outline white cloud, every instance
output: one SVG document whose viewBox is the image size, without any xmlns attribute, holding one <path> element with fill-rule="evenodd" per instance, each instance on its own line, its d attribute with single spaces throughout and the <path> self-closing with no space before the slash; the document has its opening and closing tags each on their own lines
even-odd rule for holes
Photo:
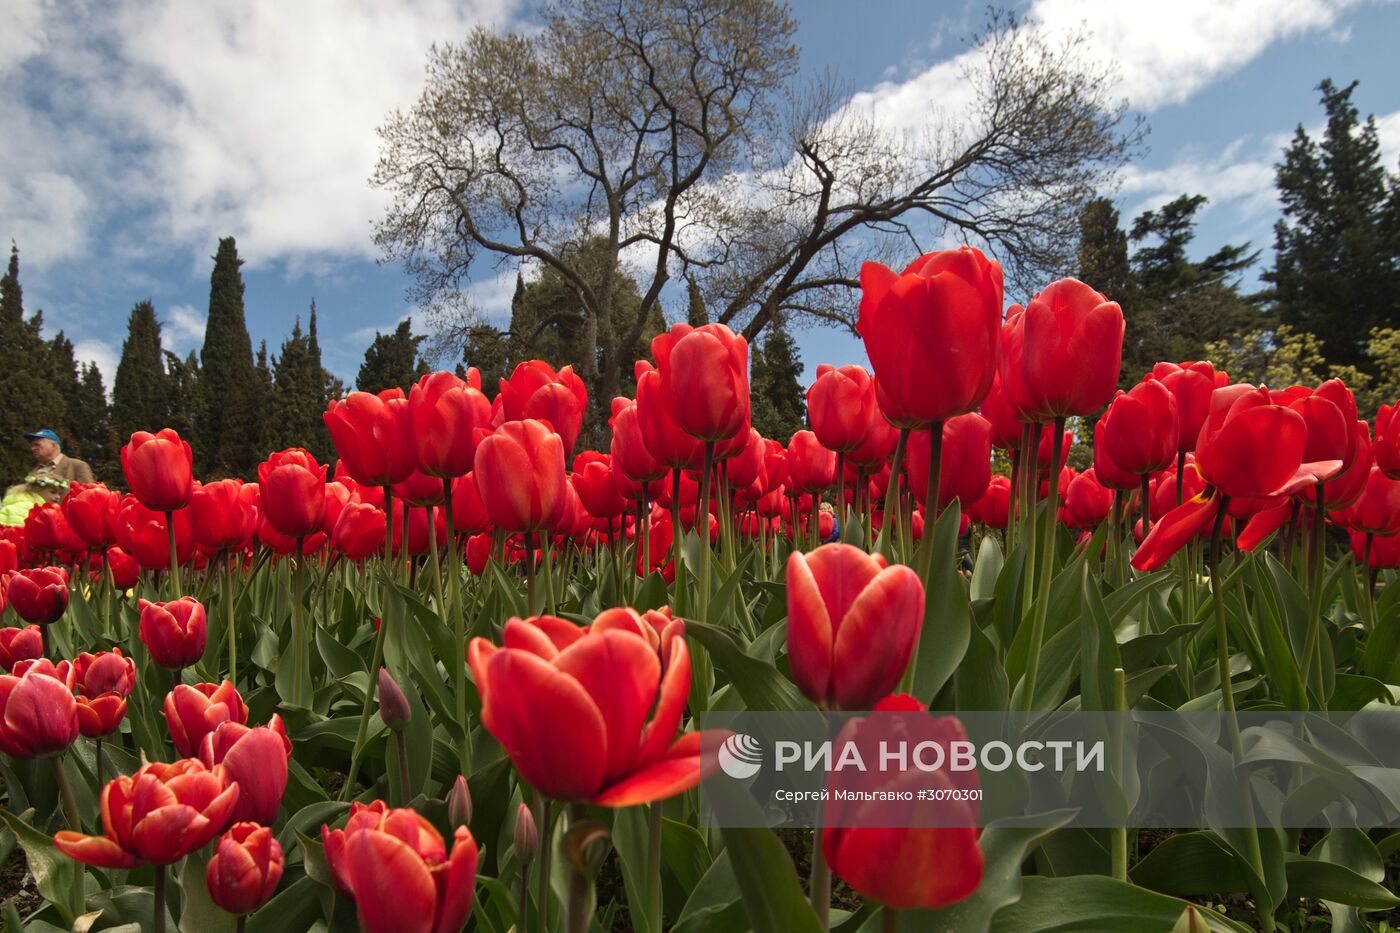
<svg viewBox="0 0 1400 933">
<path fill-rule="evenodd" d="M 182 304 L 171 307 L 163 317 L 163 341 L 171 351 L 184 352 L 202 346 L 206 327 L 206 315 L 189 305 Z"/>
<path fill-rule="evenodd" d="M 222 6 L 167 0 L 50 8 L 37 0 L 11 1 L 0 37 L 0 71 L 23 61 L 0 104 L 0 165 L 0 233 L 17 238 L 35 267 L 82 255 L 95 228 L 116 218 L 143 217 L 140 229 L 115 231 L 150 253 L 176 248 L 202 268 L 218 236 L 234 234 L 248 263 L 328 255 L 359 257 L 374 255 L 369 223 L 383 211 L 384 196 L 367 185 L 379 148 L 375 131 L 393 108 L 411 105 L 422 87 L 427 50 L 433 41 L 463 39 L 474 24 L 502 22 L 515 0 L 354 0 L 289 4 L 264 0 Z M 124 247 L 104 238 L 106 251 Z"/>
<path fill-rule="evenodd" d="M 95 363 L 100 371 L 105 387 L 110 395 L 115 376 L 118 359 L 118 350 L 109 343 L 98 339 L 86 339 L 74 343 L 74 358 L 81 363 Z"/>
<path fill-rule="evenodd" d="M 1210 83 L 1241 68 L 1275 42 L 1314 32 L 1333 32 L 1339 16 L 1355 0 L 1178 0 L 1172 3 L 1126 3 L 1119 0 L 1036 0 L 1026 19 L 1055 34 L 1086 26 L 1093 33 L 1089 45 L 1103 61 L 1115 61 L 1121 75 L 1120 88 L 1135 108 L 1148 111 L 1183 102 Z"/>
</svg>

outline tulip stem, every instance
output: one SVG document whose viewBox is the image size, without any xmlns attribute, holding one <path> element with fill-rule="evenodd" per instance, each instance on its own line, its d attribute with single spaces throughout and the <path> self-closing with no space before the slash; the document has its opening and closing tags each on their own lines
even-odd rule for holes
<svg viewBox="0 0 1400 933">
<path fill-rule="evenodd" d="M 811 871 L 809 885 L 809 893 L 810 901 L 822 930 L 829 930 L 829 917 L 831 886 L 831 873 L 822 849 L 822 829 L 817 827 L 813 829 L 812 844 Z"/>
<path fill-rule="evenodd" d="M 1115 588 L 1123 586 L 1123 581 L 1120 573 L 1122 564 L 1121 553 L 1123 543 L 1122 532 L 1123 504 L 1124 494 L 1122 490 L 1116 488 L 1113 493 L 1113 498 L 1110 522 L 1109 547 L 1109 558 L 1111 575 Z"/>
<path fill-rule="evenodd" d="M 646 895 L 649 914 L 655 918 L 656 929 L 660 930 L 664 925 L 661 874 L 663 816 L 661 800 L 649 804 L 649 831 L 648 840 L 647 891 Z"/>
<path fill-rule="evenodd" d="M 368 678 L 365 698 L 360 717 L 349 770 L 342 793 L 342 800 L 349 800 L 353 795 L 365 743 L 370 716 L 374 705 L 377 683 L 377 677 L 372 674 Z M 376 632 L 369 671 L 378 672 L 382 662 L 385 633 L 390 622 L 387 618 L 382 618 Z M 386 568 L 386 581 L 390 572 Z"/>
<path fill-rule="evenodd" d="M 1302 678 L 1306 696 L 1308 691 L 1314 691 L 1320 708 L 1325 708 L 1321 670 L 1321 664 L 1317 669 L 1317 684 L 1312 683 L 1314 655 L 1318 653 L 1322 625 L 1325 572 L 1325 489 L 1323 483 L 1318 483 L 1315 488 L 1312 536 L 1313 557 L 1309 568 L 1310 572 L 1311 602 L 1309 622 L 1303 655 Z"/>
<path fill-rule="evenodd" d="M 541 567 L 546 598 L 546 605 L 551 615 L 557 614 L 557 603 L 553 571 L 552 548 L 552 535 L 547 529 L 540 532 Z"/>
<path fill-rule="evenodd" d="M 154 865 L 155 872 L 153 906 L 153 933 L 166 933 L 166 886 L 167 866 L 163 864 Z"/>
<path fill-rule="evenodd" d="M 1025 535 L 1026 550 L 1020 595 L 1020 617 L 1021 621 L 1030 613 L 1032 594 L 1034 592 L 1037 548 L 1039 538 L 1038 513 L 1038 455 L 1040 430 L 1036 425 L 1026 424 L 1023 438 L 1022 489 L 1017 494 L 1020 501 L 1020 513 L 1018 517 L 1018 535 Z"/>
<path fill-rule="evenodd" d="M 1127 766 L 1124 736 L 1125 717 L 1128 711 L 1125 682 L 1125 670 L 1121 667 L 1114 667 L 1112 680 L 1113 684 L 1112 710 L 1118 715 L 1113 717 L 1114 759 L 1115 778 L 1121 788 Z M 1112 876 L 1117 880 L 1127 882 L 1128 850 L 1127 827 L 1121 826 L 1110 829 Z"/>
<path fill-rule="evenodd" d="M 451 618 L 456 654 L 454 669 L 454 696 L 456 717 L 463 733 L 463 741 L 460 748 L 460 759 L 461 773 L 464 777 L 470 773 L 472 757 L 472 742 L 466 702 L 466 643 L 464 613 L 459 594 L 461 579 L 461 548 L 457 538 L 452 509 L 451 479 L 443 478 L 444 508 L 449 558 L 448 562 L 447 587 L 448 610 Z"/>
<path fill-rule="evenodd" d="M 58 755 L 51 758 L 55 783 L 58 787 L 65 819 L 68 828 L 75 832 L 81 832 L 81 826 L 78 806 L 70 783 L 63 765 L 63 755 Z"/>
<path fill-rule="evenodd" d="M 704 455 L 700 494 L 695 523 L 700 545 L 699 552 L 699 584 L 697 617 L 702 621 L 709 622 L 708 614 L 710 593 L 711 547 L 709 536 L 709 506 L 711 490 L 714 455 L 714 442 L 706 441 L 704 447 Z"/>
<path fill-rule="evenodd" d="M 99 736 L 95 738 L 95 760 L 97 787 L 99 796 L 105 784 L 105 762 L 103 738 Z"/>
<path fill-rule="evenodd" d="M 941 469 L 943 440 L 942 435 L 944 421 L 939 420 L 932 423 L 928 429 L 930 436 L 930 454 L 924 510 L 925 516 L 925 525 L 920 548 L 920 573 L 926 593 L 931 592 L 933 555 L 933 527 L 938 515 L 938 501 L 940 493 Z"/>
<path fill-rule="evenodd" d="M 882 533 L 880 541 L 880 552 L 887 560 L 893 556 L 892 546 L 896 505 L 898 501 L 899 477 L 902 468 L 910 430 L 901 427 L 893 457 L 883 509 L 882 520 Z"/>
<path fill-rule="evenodd" d="M 1228 510 L 1229 496 L 1221 494 L 1211 536 L 1209 558 L 1209 571 L 1216 629 L 1217 662 L 1225 721 L 1236 763 L 1243 759 L 1243 749 L 1232 689 L 1229 640 L 1224 602 L 1224 589 L 1227 582 L 1222 577 L 1220 570 L 1222 529 Z M 1247 777 L 1240 777 L 1240 783 L 1243 805 L 1249 824 L 1244 830 L 1247 855 L 1257 880 L 1266 878 L 1257 829 L 1253 824 L 1253 804 Z M 1272 913 L 1265 907 L 1267 891 L 1255 891 L 1256 915 L 1264 932 L 1275 930 Z"/>
<path fill-rule="evenodd" d="M 236 920 L 235 927 L 235 933 L 245 933 L 247 919 L 247 915 L 239 915 Z"/>
<path fill-rule="evenodd" d="M 672 468 L 672 492 L 670 510 L 672 521 L 672 553 L 674 580 L 677 605 L 677 615 L 684 617 L 688 603 L 686 596 L 685 570 L 683 558 L 683 528 L 681 522 L 681 472 L 679 468 Z"/>
<path fill-rule="evenodd" d="M 844 532 L 847 521 L 847 517 L 844 490 L 845 451 L 838 451 L 836 455 L 835 494 L 835 513 L 840 523 L 840 531 Z"/>
<path fill-rule="evenodd" d="M 535 557 L 533 543 L 533 532 L 523 532 L 524 553 L 524 560 L 527 588 L 527 613 L 532 616 L 539 614 L 540 603 L 535 570 Z"/>
<path fill-rule="evenodd" d="M 398 777 L 398 799 L 394 806 L 400 807 L 407 806 L 411 796 L 409 792 L 410 779 L 406 745 L 403 733 L 398 729 L 390 729 L 391 752 Z"/>
<path fill-rule="evenodd" d="M 552 807 L 550 802 L 536 790 L 535 803 L 538 815 L 537 824 L 539 836 L 539 855 L 536 898 L 537 929 L 538 933 L 547 933 L 549 928 L 550 878 L 552 864 Z"/>
<path fill-rule="evenodd" d="M 225 555 L 225 559 L 222 577 L 222 601 L 224 605 L 227 625 L 228 651 L 228 677 L 237 689 L 237 650 L 236 641 L 237 637 L 233 596 L 233 563 L 234 557 L 231 553 Z"/>
<path fill-rule="evenodd" d="M 881 916 L 882 914 L 881 927 L 882 933 L 896 933 L 898 926 L 898 911 L 886 905 L 882 907 Z"/>
<path fill-rule="evenodd" d="M 588 933 L 591 914 L 589 907 L 591 882 L 588 876 L 576 864 L 570 866 L 568 886 L 568 906 L 567 927 L 568 933 Z M 587 814 L 583 804 L 573 803 L 570 807 L 570 825 L 581 822 Z"/>
<path fill-rule="evenodd" d="M 1034 607 L 1029 648 L 1023 684 L 1022 709 L 1028 713 L 1034 709 L 1036 683 L 1051 590 L 1057 528 L 1055 519 L 1058 502 L 1058 477 L 1052 475 L 1048 486 L 1047 519 L 1045 525 L 1045 538 L 1038 581 L 1038 592 Z M 1052 467 L 1059 463 L 1062 451 L 1064 415 L 1055 418 L 1052 442 Z"/>
<path fill-rule="evenodd" d="M 178 599 L 181 594 L 181 585 L 178 559 L 176 533 L 174 525 L 173 511 L 168 509 L 165 513 L 167 528 L 167 534 L 169 551 L 170 571 L 169 587 L 171 600 Z"/>
</svg>

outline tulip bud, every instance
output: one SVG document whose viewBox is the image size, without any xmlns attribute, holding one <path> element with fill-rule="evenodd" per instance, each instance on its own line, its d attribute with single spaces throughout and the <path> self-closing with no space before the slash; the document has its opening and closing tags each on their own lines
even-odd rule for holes
<svg viewBox="0 0 1400 933">
<path fill-rule="evenodd" d="M 456 779 L 447 799 L 449 824 L 453 827 L 466 826 L 470 824 L 473 809 L 469 786 L 464 776 L 459 775 Z"/>
<path fill-rule="evenodd" d="M 1172 929 L 1171 933 L 1206 933 L 1210 929 L 1194 906 L 1188 905 L 1178 919 Z"/>
<path fill-rule="evenodd" d="M 206 882 L 211 901 L 225 911 L 240 916 L 253 912 L 273 895 L 282 876 L 285 862 L 283 850 L 268 828 L 251 822 L 236 822 L 219 840 L 214 854 L 206 867 Z"/>
<path fill-rule="evenodd" d="M 386 668 L 381 667 L 378 677 L 379 703 L 380 717 L 388 728 L 395 732 L 401 732 L 411 718 L 412 711 L 407 699 L 401 688 Z"/>
<path fill-rule="evenodd" d="M 518 807 L 514 829 L 513 839 L 516 856 L 522 865 L 530 863 L 538 852 L 538 832 L 533 814 L 527 805 L 522 802 Z"/>
</svg>

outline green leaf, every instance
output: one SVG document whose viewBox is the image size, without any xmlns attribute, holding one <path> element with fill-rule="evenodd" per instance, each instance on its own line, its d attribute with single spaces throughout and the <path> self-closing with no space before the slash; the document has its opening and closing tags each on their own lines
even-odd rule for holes
<svg viewBox="0 0 1400 933">
<path fill-rule="evenodd" d="M 1199 831 L 1172 836 L 1156 846 L 1129 873 L 1133 882 L 1146 888 L 1166 894 L 1187 897 L 1202 897 L 1249 890 L 1249 875 L 1236 854 L 1213 832 Z"/>
<path fill-rule="evenodd" d="M 970 599 L 975 602 L 981 599 L 989 599 L 994 597 L 998 578 L 1005 564 L 1005 560 L 1000 545 L 993 535 L 985 535 L 980 542 L 970 584 Z"/>
<path fill-rule="evenodd" d="M 1022 891 L 1022 863 L 1043 842 L 1073 817 L 1074 811 L 1062 810 L 1034 817 L 1039 826 L 1026 825 L 1030 819 L 1020 818 L 994 821 L 984 829 L 979 840 L 984 859 L 984 877 L 975 892 L 965 900 L 938 910 L 912 910 L 899 913 L 899 930 L 903 933 L 986 933 L 999 911 L 1018 900 Z"/>
<path fill-rule="evenodd" d="M 71 925 L 84 908 L 81 899 L 82 890 L 80 881 L 84 867 L 57 850 L 51 837 L 36 829 L 28 822 L 35 815 L 32 810 L 18 816 L 6 809 L 0 809 L 0 817 L 15 836 L 23 850 L 39 893 L 57 908 L 65 924 Z"/>
<path fill-rule="evenodd" d="M 724 851 L 715 859 L 693 890 L 671 933 L 746 933 L 750 928 L 747 915 L 742 904 L 738 880 L 731 865 L 728 851 Z"/>
<path fill-rule="evenodd" d="M 790 682 L 774 667 L 750 656 L 743 650 L 734 633 L 708 624 L 686 620 L 686 634 L 709 652 L 716 666 L 725 673 L 730 682 L 743 698 L 748 709 L 756 711 L 810 711 L 813 707 Z"/>
<path fill-rule="evenodd" d="M 997 933 L 1108 933 L 1170 931 L 1187 906 L 1186 902 L 1103 876 L 1077 876 L 1065 878 L 1042 878 L 1026 877 L 1020 900 L 998 912 L 991 929 Z M 1197 907 L 1198 914 L 1212 933 L 1249 933 L 1250 929 L 1203 907 Z"/>
<path fill-rule="evenodd" d="M 1286 863 L 1289 897 L 1311 898 L 1373 910 L 1390 909 L 1400 904 L 1400 898 L 1381 885 L 1362 876 L 1345 865 L 1305 858 L 1291 858 Z"/>
<path fill-rule="evenodd" d="M 179 933 L 224 933 L 235 929 L 235 917 L 216 906 L 209 895 L 205 875 L 208 861 L 198 851 L 186 857 L 177 879 L 184 897 L 179 924 Z"/>
<path fill-rule="evenodd" d="M 646 893 L 648 884 L 647 871 L 649 836 L 649 805 L 619 808 L 613 812 L 612 841 L 617 853 L 627 897 L 628 913 L 634 929 L 639 933 L 660 933 L 663 918 L 652 914 Z"/>
<path fill-rule="evenodd" d="M 954 675 L 954 690 L 958 711 L 977 710 L 1001 711 L 1006 709 L 1009 701 L 1009 684 L 994 647 L 984 632 L 976 626 L 971 626 L 968 650 Z"/>
<path fill-rule="evenodd" d="M 966 587 L 957 570 L 958 536 L 961 509 L 955 501 L 939 517 L 933 527 L 931 571 L 926 586 L 924 620 L 914 656 L 911 660 L 913 671 L 913 694 L 930 703 L 956 671 L 968 648 L 971 630 L 971 610 Z"/>
<path fill-rule="evenodd" d="M 308 877 L 303 877 L 283 889 L 261 908 L 249 917 L 246 927 L 247 933 L 305 933 L 323 918 L 323 912 L 318 895 L 319 884 Z"/>
<path fill-rule="evenodd" d="M 789 854 L 775 834 L 766 829 L 723 828 L 722 832 L 729 857 L 742 894 L 743 903 L 754 933 L 821 933 L 821 926 L 803 892 Z"/>
</svg>

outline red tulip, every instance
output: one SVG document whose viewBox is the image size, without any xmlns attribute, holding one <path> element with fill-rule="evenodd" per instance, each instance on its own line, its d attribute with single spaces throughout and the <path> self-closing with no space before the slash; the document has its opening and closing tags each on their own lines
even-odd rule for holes
<svg viewBox="0 0 1400 933">
<path fill-rule="evenodd" d="M 331 545 L 343 558 L 352 561 L 360 561 L 382 550 L 385 538 L 386 517 L 384 511 L 374 506 L 359 502 L 350 502 L 343 508 L 330 536 Z"/>
<path fill-rule="evenodd" d="M 1139 476 L 1158 471 L 1175 462 L 1178 453 L 1180 424 L 1176 399 L 1163 383 L 1150 379 L 1139 383 L 1126 393 L 1119 391 L 1095 427 L 1095 456 L 1099 463 L 1099 447 L 1118 471 Z"/>
<path fill-rule="evenodd" d="M 132 659 L 124 656 L 118 646 L 110 651 L 80 654 L 72 663 L 73 688 L 76 695 L 80 731 L 86 737 L 95 738 L 111 734 L 116 731 L 125 715 L 127 702 L 136 678 L 135 664 Z"/>
<path fill-rule="evenodd" d="M 1341 380 L 1333 379 L 1325 382 L 1314 391 L 1302 386 L 1291 387 L 1279 401 L 1302 416 L 1306 426 L 1306 441 L 1303 452 L 1303 462 L 1340 460 L 1336 469 L 1320 479 L 1330 479 L 1350 464 L 1355 448 L 1354 426 L 1358 417 L 1354 396 Z"/>
<path fill-rule="evenodd" d="M 793 434 L 788 446 L 786 460 L 790 479 L 794 488 L 806 492 L 818 491 L 835 482 L 836 453 L 822 446 L 813 431 L 801 430 Z"/>
<path fill-rule="evenodd" d="M 656 462 L 674 469 L 701 470 L 704 462 L 704 444 L 683 430 L 679 425 L 676 401 L 661 374 L 643 361 L 637 361 L 637 384 L 636 415 L 644 444 Z"/>
<path fill-rule="evenodd" d="M 342 465 L 355 481 L 368 486 L 380 487 L 405 480 L 416 467 L 412 444 L 408 402 L 401 389 L 391 388 L 378 393 L 352 392 L 345 400 L 331 400 L 323 416 Z"/>
<path fill-rule="evenodd" d="M 1375 570 L 1400 569 L 1400 535 L 1384 536 L 1373 536 L 1364 532 L 1352 531 L 1349 536 L 1353 554 L 1359 564 L 1367 565 L 1367 549 L 1369 545 L 1369 568 Z"/>
<path fill-rule="evenodd" d="M 1353 444 L 1350 458 L 1341 471 L 1327 481 L 1324 492 L 1324 506 L 1330 509 L 1343 509 L 1354 503 L 1362 494 L 1366 486 L 1371 468 L 1374 464 L 1373 446 L 1370 434 L 1370 427 L 1365 421 L 1357 420 L 1353 427 Z M 1307 488 L 1299 495 L 1304 502 L 1316 502 L 1316 495 L 1313 488 Z"/>
<path fill-rule="evenodd" d="M 226 825 L 239 793 L 238 785 L 226 779 L 221 769 L 208 770 L 198 759 L 187 758 L 173 763 L 147 762 L 131 776 L 122 775 L 109 782 L 102 791 L 100 805 L 105 836 L 91 836 L 71 831 L 60 831 L 53 839 L 58 849 L 77 861 L 103 868 L 133 868 L 145 862 L 160 865 L 171 864 L 212 841 Z"/>
<path fill-rule="evenodd" d="M 450 853 L 434 826 L 410 809 L 387 809 L 378 801 L 368 807 L 355 802 L 345 830 L 332 830 L 323 825 L 322 836 L 327 863 L 338 888 L 353 898 L 363 933 L 458 933 L 470 916 L 478 857 L 478 848 L 467 827 L 456 828 Z"/>
<path fill-rule="evenodd" d="M 23 544 L 21 530 L 11 527 L 7 529 L 0 529 L 0 534 L 8 533 L 14 535 L 20 539 L 18 543 L 10 538 L 0 538 L 0 575 L 16 570 L 20 565 L 20 555 Z"/>
<path fill-rule="evenodd" d="M 925 599 L 922 584 L 913 569 L 902 565 L 887 567 L 882 557 L 868 555 L 853 546 L 836 543 L 824 545 L 807 555 L 795 550 L 787 561 L 788 655 L 794 681 L 806 697 L 823 708 L 866 710 L 898 684 L 912 656 L 923 622 Z"/>
<path fill-rule="evenodd" d="M 241 495 L 242 481 L 237 479 L 225 479 L 203 484 L 195 489 L 191 497 L 190 506 L 194 536 L 199 545 L 213 552 L 242 550 L 248 546 L 256 532 L 261 519 L 256 503 Z"/>
<path fill-rule="evenodd" d="M 176 600 L 162 603 L 140 600 L 139 636 L 156 664 L 170 670 L 177 670 L 193 665 L 203 656 L 207 642 L 207 617 L 205 609 L 194 597 L 187 596 Z"/>
<path fill-rule="evenodd" d="M 882 816 L 888 804 L 866 802 L 861 794 L 852 803 L 835 794 L 825 808 L 822 851 L 832 871 L 865 897 L 880 901 L 889 910 L 938 909 L 965 899 L 975 891 L 982 880 L 984 864 L 976 826 L 976 804 L 955 798 L 933 801 L 921 794 L 933 783 L 946 792 L 976 790 L 978 785 L 976 772 L 952 773 L 942 770 L 926 773 L 910 770 L 856 776 L 854 780 L 862 789 L 909 793 L 923 803 L 914 805 L 913 823 L 896 823 Z M 841 738 L 867 750 L 871 760 L 877 760 L 883 742 L 930 742 L 946 748 L 953 742 L 967 742 L 967 733 L 955 717 L 932 717 L 914 698 L 903 695 L 883 699 L 875 708 L 881 715 L 849 723 Z M 925 814 L 929 825 L 919 825 L 919 814 Z M 837 778 L 844 783 L 852 779 L 844 776 Z"/>
<path fill-rule="evenodd" d="M 61 501 L 62 511 L 74 533 L 91 548 L 104 548 L 115 542 L 114 521 L 121 496 L 101 483 L 82 484 L 76 482 L 70 485 L 68 492 Z"/>
<path fill-rule="evenodd" d="M 1112 506 L 1113 492 L 1098 481 L 1094 469 L 1091 468 L 1072 477 L 1065 490 L 1060 517 L 1064 524 L 1072 528 L 1092 530 L 1107 518 Z"/>
<path fill-rule="evenodd" d="M 164 707 L 167 723 L 173 744 L 183 757 L 197 754 L 205 736 L 227 721 L 246 725 L 248 710 L 231 681 L 226 680 L 218 685 L 207 683 L 193 685 L 178 684 L 165 698 Z"/>
<path fill-rule="evenodd" d="M 1018 411 L 1011 405 L 1002 389 L 1000 372 L 994 377 L 991 389 L 979 408 L 980 412 L 991 424 L 993 446 L 1005 450 L 1013 450 L 1019 448 L 1024 424 Z"/>
<path fill-rule="evenodd" d="M 468 473 L 452 480 L 452 514 L 455 533 L 460 534 L 474 534 L 486 531 L 490 526 L 490 519 L 472 474 Z"/>
<path fill-rule="evenodd" d="M 283 873 L 285 862 L 283 850 L 269 828 L 253 822 L 236 822 L 217 842 L 214 854 L 206 867 L 206 883 L 210 898 L 216 905 L 227 912 L 240 916 L 251 913 L 268 901 L 275 892 Z"/>
<path fill-rule="evenodd" d="M 587 450 L 574 458 L 571 480 L 584 509 L 592 516 L 605 519 L 616 519 L 627 511 L 629 503 L 618 491 L 612 479 L 612 464 L 610 455 Z"/>
<path fill-rule="evenodd" d="M 491 404 L 484 394 L 451 372 L 439 371 L 422 377 L 410 391 L 408 400 L 414 452 L 419 470 L 428 475 L 441 478 L 451 478 L 463 475 L 471 470 L 477 444 L 480 438 L 491 432 Z"/>
<path fill-rule="evenodd" d="M 1354 503 L 1345 509 L 1333 513 L 1334 519 L 1352 531 L 1384 536 L 1400 534 L 1400 480 L 1391 479 L 1378 467 L 1373 467 L 1368 475 L 1365 487 Z"/>
<path fill-rule="evenodd" d="M 763 470 L 765 449 L 764 440 L 755 429 L 750 428 L 746 435 L 745 445 L 739 453 L 723 461 L 730 489 L 735 490 L 743 489 L 758 480 Z"/>
<path fill-rule="evenodd" d="M 483 533 L 473 535 L 468 539 L 466 547 L 466 562 L 469 570 L 477 577 L 482 576 L 490 560 L 493 543 L 491 535 Z"/>
<path fill-rule="evenodd" d="M 39 568 L 19 570 L 8 575 L 6 582 L 6 597 L 10 605 L 25 622 L 42 625 L 51 624 L 62 617 L 67 608 L 69 600 L 69 591 L 66 571 L 60 567 Z"/>
<path fill-rule="evenodd" d="M 146 507 L 133 494 L 122 498 L 114 527 L 118 544 L 123 552 L 135 558 L 142 567 L 153 570 L 168 570 L 170 566 L 169 541 L 165 514 Z M 181 564 L 188 564 L 195 552 L 196 543 L 193 531 L 193 519 L 189 510 L 180 509 L 174 513 L 175 521 L 177 557 Z"/>
<path fill-rule="evenodd" d="M 601 628 L 563 642 L 527 620 L 512 618 L 506 622 L 501 649 L 482 638 L 472 639 L 467 656 L 482 700 L 482 724 L 501 744 L 524 780 L 546 796 L 559 800 L 588 801 L 600 806 L 623 807 L 667 798 L 693 787 L 702 779 L 699 732 L 675 737 L 683 715 L 690 681 L 689 653 L 684 638 L 673 638 L 664 666 L 648 636 L 621 628 Z"/>
<path fill-rule="evenodd" d="M 72 689 L 72 668 L 65 662 L 58 667 L 43 658 L 18 662 L 15 673 L 0 675 L 0 750 L 15 759 L 47 758 L 62 753 L 75 741 L 80 732 L 77 705 Z"/>
<path fill-rule="evenodd" d="M 956 498 L 964 511 L 983 496 L 991 479 L 991 423 L 979 413 L 972 412 L 943 421 L 939 477 L 938 509 L 947 508 Z M 927 488 L 931 453 L 929 428 L 911 433 L 907 444 L 905 464 L 908 481 L 918 503 L 926 507 Z"/>
<path fill-rule="evenodd" d="M 610 423 L 612 434 L 610 450 L 614 472 L 636 483 L 644 483 L 658 479 L 666 473 L 666 466 L 655 458 L 644 441 L 636 402 L 623 398 L 614 398 Z"/>
<path fill-rule="evenodd" d="M 57 555 L 78 555 L 87 550 L 88 545 L 70 526 L 59 503 L 42 502 L 35 505 L 27 513 L 23 526 L 26 540 L 32 550 Z"/>
<path fill-rule="evenodd" d="M 729 440 L 749 427 L 748 342 L 723 324 L 707 324 L 697 328 L 678 322 L 667 331 L 653 338 L 651 347 L 656 366 L 671 401 L 676 424 L 683 432 L 700 441 L 713 442 Z"/>
<path fill-rule="evenodd" d="M 123 471 L 131 491 L 146 508 L 159 512 L 166 512 L 185 508 L 193 492 L 193 455 L 189 444 L 181 439 L 174 430 L 167 428 L 155 434 L 143 431 L 135 432 L 120 453 Z"/>
<path fill-rule="evenodd" d="M 879 263 L 866 263 L 861 270 L 862 298 L 857 326 L 877 377 L 882 409 L 898 427 L 918 427 L 976 409 L 990 389 L 996 366 L 1002 314 L 1003 286 L 1001 265 L 967 245 L 958 249 L 926 254 L 913 262 L 899 275 Z"/>
<path fill-rule="evenodd" d="M 135 586 L 139 578 L 140 566 L 136 559 L 118 547 L 107 548 L 106 557 L 106 563 L 111 573 L 114 586 L 118 591 L 126 591 Z"/>
<path fill-rule="evenodd" d="M 861 468 L 872 469 L 886 462 L 892 454 L 898 442 L 898 432 L 883 415 L 879 414 L 871 420 L 869 433 L 861 444 L 847 454 L 846 462 Z"/>
<path fill-rule="evenodd" d="M 1101 484 L 1111 489 L 1126 491 L 1138 491 L 1141 486 L 1141 475 L 1121 469 L 1109 455 L 1109 447 L 1104 441 L 1103 435 L 1106 418 L 1100 418 L 1094 425 L 1093 467 L 1097 478 Z M 1173 498 L 1172 505 L 1177 504 Z"/>
<path fill-rule="evenodd" d="M 1001 474 L 994 474 L 988 484 L 984 495 L 971 505 L 965 514 L 970 518 L 992 528 L 1005 528 L 1009 520 L 1011 491 L 1009 478 Z"/>
<path fill-rule="evenodd" d="M 1029 302 L 1022 317 L 1021 373 L 1030 413 L 1039 422 L 1066 416 L 1090 414 L 1110 401 L 1118 383 L 1125 326 L 1120 306 L 1077 279 L 1062 279 L 1050 285 Z"/>
<path fill-rule="evenodd" d="M 1375 462 L 1390 478 L 1400 480 L 1400 401 L 1393 405 L 1381 405 L 1375 419 L 1375 443 L 1374 450 Z"/>
<path fill-rule="evenodd" d="M 587 403 L 586 386 L 569 365 L 556 372 L 546 361 L 532 360 L 517 364 L 509 380 L 501 380 L 498 401 L 506 421 L 536 420 L 545 422 L 562 440 L 565 458 L 571 456 L 579 433 Z"/>
<path fill-rule="evenodd" d="M 317 463 L 309 452 L 299 447 L 271 454 L 258 468 L 258 481 L 264 517 L 278 532 L 293 538 L 303 538 L 321 529 L 325 506 L 326 467 Z"/>
<path fill-rule="evenodd" d="M 324 490 L 324 507 L 320 531 L 329 538 L 344 509 L 352 501 L 362 501 L 348 485 L 335 481 L 325 483 Z"/>
<path fill-rule="evenodd" d="M 823 446 L 831 450 L 843 452 L 852 450 L 859 446 L 870 432 L 872 424 L 879 416 L 874 383 L 864 367 L 849 365 L 838 369 L 826 364 L 820 364 L 817 369 L 817 378 L 806 392 L 808 415 L 813 431 Z"/>
<path fill-rule="evenodd" d="M 1179 420 L 1179 448 L 1183 453 L 1194 450 L 1200 430 L 1209 413 L 1211 394 L 1229 383 L 1227 373 L 1216 371 L 1209 361 L 1176 363 L 1158 362 L 1150 375 L 1168 389 L 1176 400 Z"/>
<path fill-rule="evenodd" d="M 413 507 L 424 507 L 442 505 L 445 500 L 445 489 L 440 478 L 415 470 L 407 479 L 393 485 L 393 495 Z"/>
<path fill-rule="evenodd" d="M 0 628 L 0 668 L 9 673 L 19 661 L 37 659 L 43 657 L 43 648 L 42 631 L 38 625 L 30 625 L 22 627 L 10 627 Z"/>
<path fill-rule="evenodd" d="M 208 769 L 221 764 L 230 781 L 238 782 L 240 789 L 239 799 L 230 817 L 234 821 L 248 820 L 266 824 L 274 822 L 280 809 L 288 778 L 288 763 L 292 749 L 280 717 L 276 714 L 266 726 L 251 728 L 240 722 L 224 721 L 202 737 L 198 755 Z"/>
<path fill-rule="evenodd" d="M 564 442 L 540 420 L 509 421 L 479 444 L 473 475 L 482 500 L 493 523 L 503 529 L 527 533 L 552 528 L 562 517 L 566 504 L 564 461 Z"/>
</svg>

